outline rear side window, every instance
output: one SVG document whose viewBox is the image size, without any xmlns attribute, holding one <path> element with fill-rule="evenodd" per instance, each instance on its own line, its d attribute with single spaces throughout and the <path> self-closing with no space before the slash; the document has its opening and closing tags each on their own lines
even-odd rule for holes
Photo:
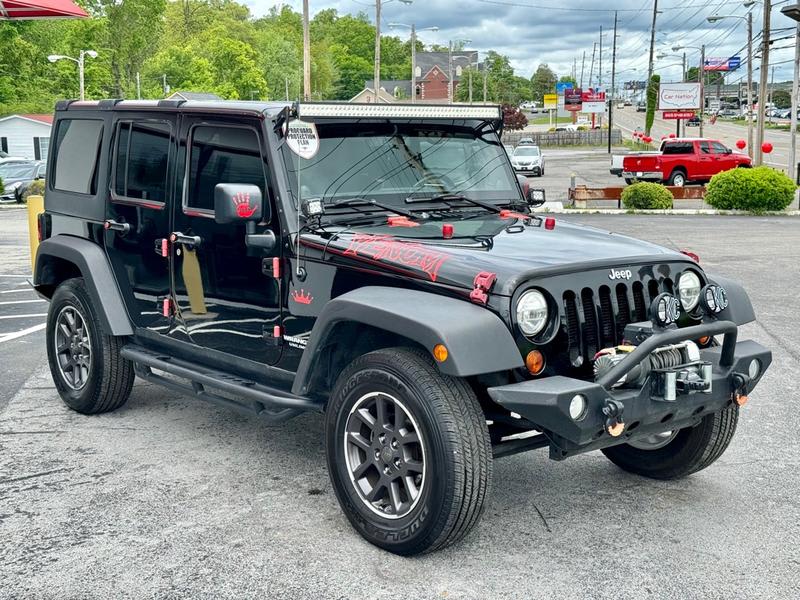
<svg viewBox="0 0 800 600">
<path fill-rule="evenodd" d="M 192 130 L 190 151 L 189 186 L 186 202 L 186 207 L 208 211 L 214 211 L 214 188 L 219 183 L 256 184 L 266 195 L 266 183 L 264 165 L 261 155 L 258 137 L 255 130 L 243 127 L 220 127 L 198 126 Z"/>
<path fill-rule="evenodd" d="M 694 147 L 692 142 L 674 142 L 665 144 L 663 151 L 663 154 L 667 155 L 694 154 Z"/>
<path fill-rule="evenodd" d="M 56 190 L 86 194 L 95 194 L 97 189 L 96 176 L 97 164 L 103 129 L 103 122 L 98 120 L 78 119 L 61 119 L 58 125 L 55 143 L 56 158 L 52 178 L 52 187 Z"/>
<path fill-rule="evenodd" d="M 141 122 L 137 123 L 121 122 L 118 130 L 114 166 L 114 193 L 120 197 L 164 202 L 166 197 L 168 164 L 169 160 L 171 131 L 169 124 L 161 122 Z"/>
</svg>

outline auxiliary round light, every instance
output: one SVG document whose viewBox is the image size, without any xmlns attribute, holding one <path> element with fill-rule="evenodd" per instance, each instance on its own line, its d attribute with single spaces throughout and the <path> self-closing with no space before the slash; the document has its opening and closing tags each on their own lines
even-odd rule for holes
<svg viewBox="0 0 800 600">
<path fill-rule="evenodd" d="M 526 355 L 525 362 L 526 367 L 530 374 L 535 376 L 540 374 L 544 370 L 545 364 L 545 358 L 541 351 L 537 350 L 532 350 Z"/>
<path fill-rule="evenodd" d="M 537 290 L 531 290 L 524 293 L 517 302 L 516 311 L 516 319 L 522 333 L 528 336 L 534 336 L 542 331 L 547 324 L 548 316 L 548 309 L 547 302 L 543 294 Z"/>
<path fill-rule="evenodd" d="M 441 363 L 447 360 L 449 353 L 447 348 L 442 344 L 436 344 L 433 349 L 433 355 L 436 361 Z"/>
<path fill-rule="evenodd" d="M 686 271 L 680 275 L 678 282 L 678 293 L 682 305 L 687 312 L 693 310 L 698 304 L 702 285 L 699 277 L 692 271 Z"/>
<path fill-rule="evenodd" d="M 729 303 L 726 291 L 723 287 L 713 284 L 709 284 L 702 288 L 700 295 L 700 302 L 703 308 L 708 314 L 715 315 L 721 312 L 728 307 Z"/>
<path fill-rule="evenodd" d="M 760 375 L 761 371 L 761 367 L 760 363 L 758 359 L 752 359 L 749 365 L 748 370 L 748 374 L 751 380 L 756 379 Z"/>
<path fill-rule="evenodd" d="M 577 394 L 570 400 L 569 410 L 570 418 L 576 421 L 580 421 L 586 416 L 588 404 L 587 399 L 583 394 Z"/>
<path fill-rule="evenodd" d="M 668 293 L 662 293 L 656 297 L 651 305 L 651 317 L 656 324 L 663 327 L 673 324 L 678 320 L 680 313 L 680 308 L 681 304 L 677 297 Z"/>
</svg>

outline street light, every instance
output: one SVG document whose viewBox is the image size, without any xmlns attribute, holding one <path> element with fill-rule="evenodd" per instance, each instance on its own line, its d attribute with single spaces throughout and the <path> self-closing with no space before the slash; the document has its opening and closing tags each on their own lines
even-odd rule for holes
<svg viewBox="0 0 800 600">
<path fill-rule="evenodd" d="M 379 99 L 380 81 L 380 67 L 381 59 L 380 55 L 381 49 L 381 9 L 382 3 L 389 3 L 396 0 L 375 0 L 376 14 L 376 31 L 375 46 L 374 69 L 374 76 L 373 81 L 374 85 L 375 101 L 377 103 Z M 413 0 L 398 0 L 402 3 L 408 5 L 412 4 Z"/>
<path fill-rule="evenodd" d="M 95 59 L 99 54 L 93 50 L 81 50 L 77 59 L 76 58 L 64 55 L 60 55 L 54 54 L 47 57 L 50 63 L 54 63 L 60 60 L 69 60 L 78 64 L 79 76 L 79 96 L 81 101 L 85 100 L 84 70 L 85 56 Z"/>
<path fill-rule="evenodd" d="M 416 103 L 416 43 L 417 39 L 416 36 L 417 30 L 415 24 L 393 23 L 389 23 L 390 28 L 402 27 L 411 29 L 411 67 L 412 71 L 411 84 L 411 102 Z M 437 25 L 420 29 L 420 31 L 430 31 L 435 32 L 439 31 Z"/>
<path fill-rule="evenodd" d="M 715 23 L 721 20 L 734 18 L 747 21 L 747 50 L 748 54 L 747 65 L 747 105 L 748 109 L 746 115 L 748 131 L 748 154 L 753 158 L 753 129 L 752 118 L 750 114 L 752 111 L 752 63 L 753 59 L 752 44 L 753 35 L 752 30 L 752 22 L 753 24 L 752 12 L 748 12 L 747 16 L 733 15 L 712 15 L 707 18 L 709 23 Z M 754 4 L 754 2 L 745 2 L 745 6 Z"/>
<path fill-rule="evenodd" d="M 793 81 L 791 104 L 791 120 L 790 124 L 791 132 L 791 140 L 789 160 L 789 173 L 796 182 L 800 178 L 800 174 L 797 172 L 796 153 L 798 115 L 797 114 L 800 107 L 798 104 L 798 95 L 800 95 L 800 3 L 796 4 L 797 5 L 784 7 L 780 10 L 783 14 L 797 22 L 796 28 L 795 45 L 794 70 Z"/>
<path fill-rule="evenodd" d="M 704 90 L 705 76 L 705 45 L 699 46 L 701 47 L 686 45 L 677 45 L 672 47 L 672 51 L 677 52 L 683 49 L 692 49 L 700 51 L 700 61 L 698 78 L 701 84 L 700 91 L 700 111 L 699 136 L 703 137 L 705 106 L 705 94 Z"/>
<path fill-rule="evenodd" d="M 453 48 L 454 44 L 461 43 L 466 45 L 472 42 L 472 39 L 462 39 L 450 40 L 448 47 L 448 78 L 449 76 L 448 85 L 448 103 L 452 104 L 454 99 L 453 70 Z M 465 57 L 468 55 L 461 55 Z"/>
</svg>

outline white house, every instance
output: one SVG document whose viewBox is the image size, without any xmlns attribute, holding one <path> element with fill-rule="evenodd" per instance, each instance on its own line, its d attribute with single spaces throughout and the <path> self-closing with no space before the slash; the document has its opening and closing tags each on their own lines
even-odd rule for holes
<svg viewBox="0 0 800 600">
<path fill-rule="evenodd" d="M 52 115 L 38 114 L 18 114 L 0 118 L 0 150 L 12 156 L 38 160 L 46 160 L 49 146 L 50 135 L 53 119 Z"/>
</svg>

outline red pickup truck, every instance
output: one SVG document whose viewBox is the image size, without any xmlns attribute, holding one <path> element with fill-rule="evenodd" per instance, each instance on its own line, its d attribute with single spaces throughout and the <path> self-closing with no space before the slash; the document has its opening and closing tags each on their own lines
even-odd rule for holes
<svg viewBox="0 0 800 600">
<path fill-rule="evenodd" d="M 647 153 L 626 155 L 623 160 L 622 175 L 628 184 L 636 180 L 664 182 L 669 185 L 682 186 L 690 182 L 706 182 L 714 175 L 720 172 L 739 167 L 751 167 L 751 160 L 748 155 L 731 150 L 719 141 L 699 138 L 677 138 L 663 141 L 659 153 Z"/>
</svg>

